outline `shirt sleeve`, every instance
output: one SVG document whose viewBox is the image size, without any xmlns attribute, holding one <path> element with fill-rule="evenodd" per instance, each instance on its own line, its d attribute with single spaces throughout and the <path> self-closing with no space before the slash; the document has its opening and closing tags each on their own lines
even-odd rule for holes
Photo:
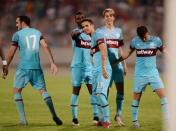
<svg viewBox="0 0 176 131">
<path fill-rule="evenodd" d="M 163 51 L 163 44 L 160 38 L 158 36 L 156 39 L 157 49 L 160 49 L 158 50 Z"/>
<path fill-rule="evenodd" d="M 14 45 L 18 46 L 19 37 L 18 33 L 14 33 L 16 34 L 13 34 L 12 39 L 12 45 Z"/>
<path fill-rule="evenodd" d="M 130 45 L 130 49 L 135 50 L 135 44 L 134 40 L 132 40 Z"/>
</svg>

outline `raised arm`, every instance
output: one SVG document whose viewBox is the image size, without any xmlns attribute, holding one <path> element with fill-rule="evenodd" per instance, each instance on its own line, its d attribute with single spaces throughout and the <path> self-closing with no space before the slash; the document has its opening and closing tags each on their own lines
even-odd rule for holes
<svg viewBox="0 0 176 131">
<path fill-rule="evenodd" d="M 104 43 L 102 43 L 98 45 L 99 48 L 101 52 L 102 66 L 103 75 L 105 79 L 108 79 L 108 74 L 106 69 L 107 59 L 107 51 L 106 47 Z"/>
<path fill-rule="evenodd" d="M 58 69 L 54 61 L 54 59 L 51 51 L 48 45 L 44 39 L 41 39 L 40 42 L 41 46 L 44 50 L 47 55 L 48 55 L 51 66 L 50 68 L 53 75 L 55 75 L 57 73 Z"/>
</svg>

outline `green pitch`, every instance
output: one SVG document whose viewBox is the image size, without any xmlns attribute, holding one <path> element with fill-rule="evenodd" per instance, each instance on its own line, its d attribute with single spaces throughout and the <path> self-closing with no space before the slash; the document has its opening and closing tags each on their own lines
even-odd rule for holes
<svg viewBox="0 0 176 131">
<path fill-rule="evenodd" d="M 38 91 L 32 89 L 29 84 L 26 89 L 23 90 L 23 102 L 24 100 L 26 114 L 29 125 L 27 126 L 20 126 L 16 125 L 18 122 L 18 116 L 15 103 L 14 103 L 12 90 L 13 76 L 9 75 L 7 79 L 5 80 L 0 79 L 0 131 L 30 131 L 61 131 L 59 130 L 66 131 L 72 131 L 76 130 L 81 131 L 95 131 L 105 130 L 101 127 L 96 127 L 92 125 L 92 109 L 89 103 L 89 98 L 87 90 L 84 85 L 80 93 L 79 102 L 79 118 L 80 126 L 76 127 L 73 127 L 71 122 L 70 101 L 71 90 L 70 79 L 68 76 L 59 76 L 52 77 L 49 75 L 45 77 L 48 91 L 52 98 L 55 106 L 56 111 L 62 120 L 63 120 L 64 124 L 63 126 L 56 126 L 52 120 L 48 109 L 42 99 Z M 139 114 L 139 120 L 141 127 L 137 130 L 142 131 L 161 131 L 162 129 L 161 115 L 159 98 L 152 92 L 148 87 L 141 100 Z M 115 96 L 116 92 L 114 86 L 110 91 L 110 95 L 109 100 L 110 106 L 111 120 L 112 126 L 107 130 L 129 131 L 135 131 L 132 126 L 130 111 L 132 96 L 132 79 L 126 78 L 125 83 L 125 101 L 123 115 L 124 121 L 126 125 L 125 127 L 118 127 L 113 119 L 115 114 Z"/>
</svg>

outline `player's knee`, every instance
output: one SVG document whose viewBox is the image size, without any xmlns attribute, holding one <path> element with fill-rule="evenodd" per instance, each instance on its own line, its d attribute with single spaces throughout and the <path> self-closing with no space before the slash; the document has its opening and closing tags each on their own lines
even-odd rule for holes
<svg viewBox="0 0 176 131">
<path fill-rule="evenodd" d="M 116 88 L 119 93 L 123 94 L 124 92 L 124 83 L 122 82 L 120 83 L 116 83 Z"/>
<path fill-rule="evenodd" d="M 74 87 L 73 90 L 73 94 L 78 95 L 79 95 L 80 89 L 80 87 Z"/>
<path fill-rule="evenodd" d="M 17 93 L 21 93 L 22 92 L 22 88 L 14 88 L 13 90 L 14 94 Z"/>
<path fill-rule="evenodd" d="M 42 92 L 42 95 L 43 99 L 50 97 L 47 91 L 43 91 L 45 92 Z"/>
<path fill-rule="evenodd" d="M 87 84 L 87 87 L 90 95 L 92 95 L 92 84 Z"/>
<path fill-rule="evenodd" d="M 97 93 L 97 98 L 98 98 L 100 103 L 102 106 L 107 105 L 108 105 L 108 103 L 106 95 L 105 95 L 102 93 L 98 94 Z"/>
<path fill-rule="evenodd" d="M 22 97 L 21 93 L 15 93 L 14 96 L 14 100 L 17 101 L 22 101 Z"/>
</svg>

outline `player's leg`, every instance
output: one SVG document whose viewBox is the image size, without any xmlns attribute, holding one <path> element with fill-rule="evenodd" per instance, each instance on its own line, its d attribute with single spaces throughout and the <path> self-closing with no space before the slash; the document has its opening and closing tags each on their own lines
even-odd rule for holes
<svg viewBox="0 0 176 131">
<path fill-rule="evenodd" d="M 131 108 L 131 112 L 132 116 L 133 126 L 134 128 L 138 128 L 139 127 L 138 116 L 139 104 L 142 93 L 133 93 L 133 98 Z"/>
<path fill-rule="evenodd" d="M 142 93 L 145 89 L 145 88 L 148 83 L 147 79 L 146 78 L 146 77 L 139 76 L 135 76 L 134 80 L 133 91 L 133 98 L 131 106 L 131 113 L 132 117 L 133 125 L 134 128 L 138 128 L 139 126 L 138 117 L 138 113 L 140 100 Z"/>
<path fill-rule="evenodd" d="M 82 80 L 82 69 L 80 68 L 72 68 L 71 72 L 72 74 L 71 73 L 72 77 L 72 85 L 73 89 L 72 87 L 71 103 L 72 120 L 72 124 L 75 126 L 78 126 L 79 125 L 78 116 L 78 101 L 79 93 L 81 88 Z"/>
<path fill-rule="evenodd" d="M 14 94 L 14 98 L 19 115 L 20 119 L 20 120 L 19 124 L 23 125 L 27 125 L 27 122 L 24 109 L 24 105 L 21 92 L 22 92 L 23 87 L 25 87 L 28 82 L 29 78 L 28 80 L 27 72 L 26 70 L 18 69 L 17 70 L 15 75 L 14 84 L 14 88 L 13 90 Z"/>
<path fill-rule="evenodd" d="M 39 90 L 41 95 L 42 95 L 43 99 L 45 102 L 51 114 L 54 121 L 57 125 L 62 125 L 63 123 L 57 115 L 55 111 L 55 110 L 52 100 L 50 96 L 46 90 L 47 89 L 42 88 L 44 89 L 41 89 Z"/>
<path fill-rule="evenodd" d="M 109 79 L 105 79 L 102 75 L 102 73 L 99 80 L 97 84 L 97 88 L 96 92 L 97 94 L 98 104 L 101 105 L 102 110 L 103 122 L 102 124 L 104 128 L 109 128 L 110 124 L 110 117 L 109 106 L 107 98 L 107 93 L 110 81 L 111 75 L 111 70 L 108 71 L 109 77 Z"/>
<path fill-rule="evenodd" d="M 20 120 L 19 124 L 22 125 L 27 125 L 27 122 L 24 109 L 24 105 L 21 93 L 22 91 L 22 87 L 21 89 L 15 88 L 14 89 L 14 97 L 16 104 L 17 109 L 19 114 Z"/>
<path fill-rule="evenodd" d="M 96 101 L 96 97 L 95 94 L 92 93 L 92 87 L 93 89 L 92 84 L 86 84 L 87 87 L 90 95 L 90 101 L 92 106 L 93 114 L 93 123 L 96 124 L 97 124 L 97 123 L 99 120 L 98 113 L 98 109 Z"/>
<path fill-rule="evenodd" d="M 169 116 L 168 107 L 168 101 L 165 93 L 164 86 L 164 85 L 160 77 L 159 76 L 159 75 L 151 77 L 150 78 L 150 83 L 153 89 L 153 92 L 154 90 L 159 97 L 160 99 L 161 108 L 163 113 L 164 120 L 168 120 L 168 114 Z"/>
<path fill-rule="evenodd" d="M 90 68 L 90 71 L 85 71 L 84 78 L 84 82 L 85 82 L 90 95 L 90 102 L 92 106 L 93 114 L 93 124 L 97 124 L 97 123 L 99 120 L 98 114 L 98 110 L 96 101 L 96 97 L 95 94 L 92 93 L 93 88 L 92 83 L 93 85 L 93 78 L 92 71 Z"/>
<path fill-rule="evenodd" d="M 44 101 L 49 109 L 50 112 L 54 121 L 57 125 L 62 125 L 62 122 L 57 115 L 55 111 L 53 103 L 51 97 L 48 93 L 46 89 L 46 87 L 44 77 L 43 71 L 40 69 L 31 70 L 33 69 L 29 70 L 29 73 L 30 83 L 34 89 L 40 90 L 39 91 L 42 96 Z"/>
<path fill-rule="evenodd" d="M 115 121 L 117 121 L 117 123 L 119 126 L 123 126 L 125 125 L 122 120 L 122 113 L 124 101 L 124 79 L 123 72 L 123 68 L 118 65 L 113 69 L 112 78 L 113 79 L 115 83 L 117 93 L 116 91 L 116 114 L 114 118 Z"/>
</svg>

